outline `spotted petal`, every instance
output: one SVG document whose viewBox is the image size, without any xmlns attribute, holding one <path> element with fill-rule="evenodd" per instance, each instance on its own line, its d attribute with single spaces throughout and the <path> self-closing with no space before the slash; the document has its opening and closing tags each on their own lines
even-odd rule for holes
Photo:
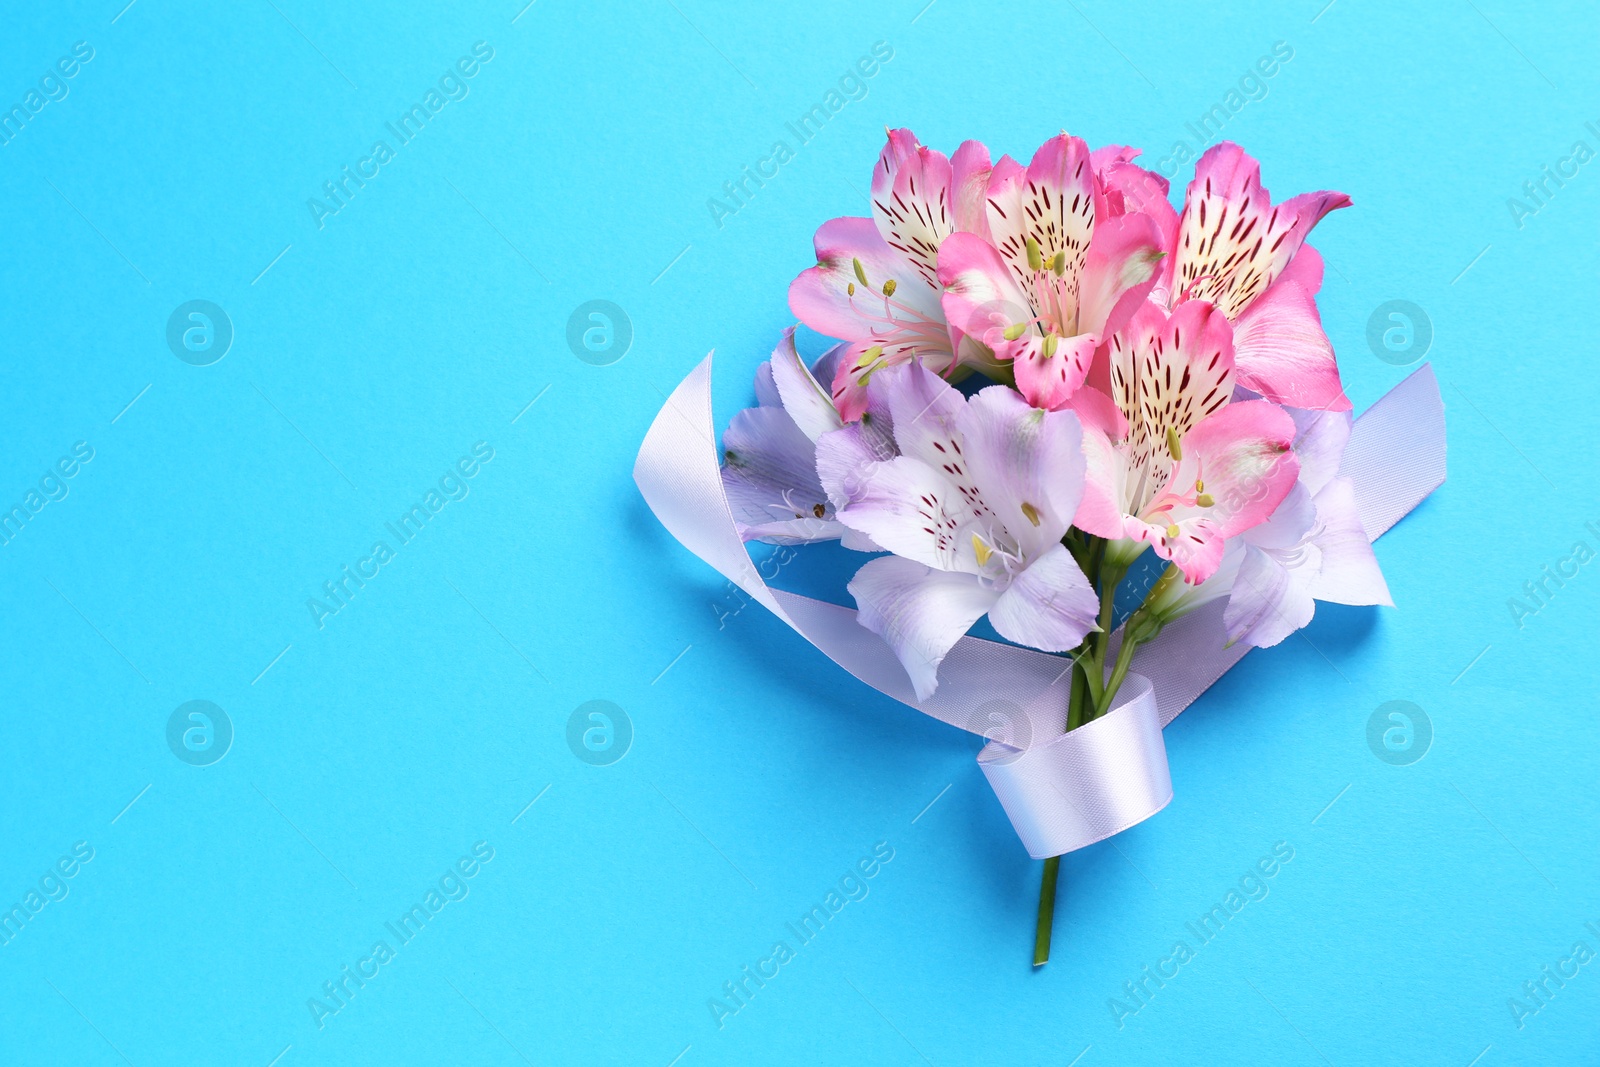
<svg viewBox="0 0 1600 1067">
<path fill-rule="evenodd" d="M 1173 299 L 1200 298 L 1216 303 L 1230 318 L 1235 318 L 1283 272 L 1315 224 L 1330 211 L 1350 205 L 1347 195 L 1335 192 L 1307 193 L 1274 206 L 1267 191 L 1260 186 L 1259 163 L 1234 143 L 1224 141 L 1210 148 L 1197 163 L 1195 177 L 1188 188 L 1175 249 Z"/>
<path fill-rule="evenodd" d="M 1053 335 L 1046 337 L 1030 332 L 1024 334 L 1012 351 L 1017 389 L 1032 406 L 1052 412 L 1067 406 L 1084 382 L 1099 340 L 1096 334 L 1083 334 L 1063 338 Z"/>
<path fill-rule="evenodd" d="M 976 528 L 972 507 L 955 483 L 940 471 L 908 455 L 877 464 L 843 483 L 849 502 L 837 512 L 838 521 L 870 538 L 883 549 L 938 570 L 980 572 L 971 535 Z"/>
<path fill-rule="evenodd" d="M 1190 300 L 1166 316 L 1154 303 L 1142 306 L 1124 331 L 1110 338 L 1109 351 L 1110 392 L 1128 425 L 1126 477 L 1130 479 L 1119 494 L 1125 511 L 1139 511 L 1171 464 L 1169 435 L 1181 443 L 1196 425 L 1228 404 L 1233 392 L 1233 355 L 1231 331 L 1225 318 L 1209 304 Z"/>
<path fill-rule="evenodd" d="M 1019 285 L 1027 286 L 1032 275 L 1025 243 L 1030 239 L 1036 241 L 1042 258 L 1047 264 L 1062 252 L 1066 264 L 1063 276 L 1074 295 L 1095 227 L 1093 177 L 1089 151 L 1082 139 L 1061 134 L 1045 142 L 1035 154 L 1026 171 L 1007 157 L 994 167 L 988 195 L 988 219 L 993 241 Z"/>
<path fill-rule="evenodd" d="M 842 217 L 826 221 L 815 233 L 816 266 L 801 273 L 789 287 L 789 308 L 801 322 L 820 333 L 847 341 L 879 344 L 892 353 L 903 350 L 907 358 L 918 351 L 950 352 L 937 289 L 885 242 L 871 218 Z M 881 292 L 886 282 L 895 281 L 892 300 Z M 861 265 L 864 285 L 854 269 L 857 260 Z M 939 328 L 925 328 L 929 321 Z"/>
<path fill-rule="evenodd" d="M 1037 560 L 1060 543 L 1072 522 L 1082 492 L 1084 473 L 1081 428 L 1071 412 L 1046 412 L 1029 405 L 1015 390 L 999 385 L 984 388 L 969 400 L 959 420 L 973 483 L 981 488 L 982 500 L 1004 530 L 1017 542 L 1024 559 Z"/>
<path fill-rule="evenodd" d="M 1182 455 L 1162 489 L 1144 507 L 1124 520 L 1123 538 L 1149 542 L 1157 554 L 1177 565 L 1191 584 L 1203 582 L 1222 562 L 1225 541 L 1267 520 L 1293 488 L 1298 475 L 1298 463 L 1292 451 L 1295 424 L 1286 412 L 1265 400 L 1231 404 L 1205 418 L 1182 439 Z"/>
<path fill-rule="evenodd" d="M 952 199 L 952 167 L 945 155 L 920 144 L 909 129 L 892 130 L 873 174 L 872 205 L 874 222 L 885 243 L 904 257 L 929 286 L 935 286 L 938 248 L 955 227 Z"/>
</svg>

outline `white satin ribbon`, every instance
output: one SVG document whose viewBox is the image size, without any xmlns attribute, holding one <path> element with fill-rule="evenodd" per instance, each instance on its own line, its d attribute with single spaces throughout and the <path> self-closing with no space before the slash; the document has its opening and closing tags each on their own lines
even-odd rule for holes
<svg viewBox="0 0 1600 1067">
<path fill-rule="evenodd" d="M 889 645 L 856 622 L 856 610 L 775 589 L 765 584 L 738 533 L 722 484 L 710 391 L 712 358 L 709 354 L 675 389 L 647 432 L 634 469 L 635 480 L 652 511 L 679 541 L 845 669 L 870 686 L 932 717 L 974 733 L 985 734 L 996 701 L 1024 717 L 1003 740 L 990 741 L 978 761 L 1030 855 L 1039 859 L 1082 848 L 1140 822 L 1165 806 L 1173 794 L 1160 730 L 1249 650 L 1241 646 L 1224 649 L 1221 600 L 1169 624 L 1155 640 L 1137 650 L 1117 704 L 1110 712 L 1072 732 L 1064 732 L 1070 662 L 1063 657 L 968 636 L 959 641 L 940 666 L 938 690 L 921 703 Z M 1354 479 L 1364 527 L 1373 539 L 1389 528 L 1445 480 L 1443 406 L 1432 370 L 1426 364 L 1356 420 L 1340 472 Z"/>
</svg>

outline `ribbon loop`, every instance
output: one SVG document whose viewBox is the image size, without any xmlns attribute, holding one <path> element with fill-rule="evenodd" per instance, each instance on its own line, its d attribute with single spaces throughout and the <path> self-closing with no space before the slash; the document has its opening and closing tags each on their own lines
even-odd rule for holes
<svg viewBox="0 0 1600 1067">
<path fill-rule="evenodd" d="M 1158 707 L 1150 680 L 1132 673 L 1126 677 L 1114 708 L 1097 719 L 1024 750 L 993 740 L 979 753 L 978 762 L 1030 855 L 1036 860 L 1061 855 L 1110 837 L 1162 810 L 1173 796 Z"/>
</svg>

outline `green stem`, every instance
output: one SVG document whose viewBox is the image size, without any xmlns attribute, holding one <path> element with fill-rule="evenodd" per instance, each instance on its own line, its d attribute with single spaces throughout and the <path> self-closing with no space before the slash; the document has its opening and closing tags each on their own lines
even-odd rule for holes
<svg viewBox="0 0 1600 1067">
<path fill-rule="evenodd" d="M 1100 679 L 1092 665 L 1095 661 L 1091 654 L 1092 640 L 1087 639 L 1073 652 L 1066 729 L 1072 731 L 1093 716 L 1093 710 L 1100 698 Z M 1059 855 L 1045 859 L 1037 918 L 1033 966 L 1041 966 L 1049 960 L 1060 859 Z M 1086 545 L 1081 546 L 1087 559 L 1086 573 L 1092 583 L 1099 579 L 1106 543 L 1104 539 L 1090 537 Z"/>
<path fill-rule="evenodd" d="M 1114 601 L 1116 590 L 1128 569 L 1127 565 L 1101 562 L 1099 578 L 1100 590 L 1099 632 L 1094 635 L 1095 649 L 1094 658 L 1100 676 L 1103 680 L 1105 660 L 1114 617 Z"/>
<path fill-rule="evenodd" d="M 1125 629 L 1123 642 L 1119 649 L 1111 676 L 1105 687 L 1101 698 L 1097 705 L 1096 717 L 1105 714 L 1110 708 L 1117 692 L 1125 678 L 1130 667 L 1133 654 L 1139 642 Z"/>
<path fill-rule="evenodd" d="M 1037 968 L 1048 962 L 1051 944 L 1053 917 L 1060 858 L 1056 856 L 1045 859 L 1039 905 L 1033 961 L 1033 966 Z"/>
<path fill-rule="evenodd" d="M 1082 661 L 1089 651 L 1087 642 L 1072 653 L 1071 679 L 1069 685 L 1069 703 L 1065 730 L 1070 731 L 1083 724 L 1083 713 L 1087 704 L 1086 697 L 1087 677 L 1082 668 Z"/>
</svg>

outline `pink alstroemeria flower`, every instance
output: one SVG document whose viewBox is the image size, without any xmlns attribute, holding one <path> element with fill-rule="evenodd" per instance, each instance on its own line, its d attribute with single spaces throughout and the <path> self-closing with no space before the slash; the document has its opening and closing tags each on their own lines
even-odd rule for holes
<svg viewBox="0 0 1600 1067">
<path fill-rule="evenodd" d="M 815 371 L 807 368 L 795 348 L 792 327 L 787 329 L 770 359 L 759 366 L 754 381 L 759 406 L 738 411 L 723 435 L 722 482 L 742 540 L 791 545 L 843 539 L 845 546 L 864 551 L 878 551 L 870 541 L 838 522 L 816 471 L 816 440 L 845 425 L 818 378 L 826 379 L 844 353 L 841 344 L 816 361 Z"/>
<path fill-rule="evenodd" d="M 1392 605 L 1392 600 L 1359 515 L 1352 481 L 1335 475 L 1350 432 L 1351 418 L 1348 412 L 1291 412 L 1300 431 L 1294 446 L 1300 461 L 1299 481 L 1270 519 L 1241 535 L 1242 553 L 1223 617 L 1230 644 L 1239 640 L 1253 647 L 1273 646 L 1312 620 L 1317 600 L 1354 605 Z"/>
<path fill-rule="evenodd" d="M 1006 639 L 1048 651 L 1072 650 L 1096 624 L 1097 596 L 1062 541 L 1077 510 L 1085 476 L 1080 426 L 1072 412 L 1042 412 L 1006 385 L 989 386 L 968 399 L 918 362 L 885 369 L 873 376 L 868 389 L 884 413 L 818 440 L 818 473 L 837 507 L 837 520 L 894 554 L 867 562 L 849 584 L 861 624 L 884 638 L 904 665 L 920 700 L 936 690 L 939 663 L 974 622 L 985 615 Z M 894 454 L 869 438 L 891 423 Z"/>
<path fill-rule="evenodd" d="M 1264 399 L 1231 404 L 1235 377 L 1232 332 L 1223 314 L 1207 302 L 1197 300 L 1182 302 L 1169 316 L 1153 303 L 1146 303 L 1108 345 L 1112 397 L 1120 414 L 1118 435 L 1086 427 L 1087 485 L 1074 524 L 1089 533 L 1112 540 L 1106 559 L 1125 564 L 1138 557 L 1146 544 L 1178 567 L 1191 585 L 1205 581 L 1222 563 L 1225 542 L 1268 519 L 1294 485 L 1300 467 L 1292 448 L 1296 427 L 1289 413 Z"/>
<path fill-rule="evenodd" d="M 929 368 L 948 375 L 959 361 L 981 362 L 984 356 L 949 328 L 941 304 L 936 268 L 941 246 L 958 229 L 984 233 L 983 197 L 991 169 L 988 149 L 976 140 L 963 143 L 952 158 L 920 144 L 909 129 L 891 131 L 872 175 L 872 218 L 846 217 L 826 221 L 814 236 L 817 265 L 799 275 L 789 289 L 790 308 L 799 320 L 816 331 L 850 342 L 830 386 L 835 404 L 846 421 L 855 421 L 865 409 L 865 385 L 874 371 L 920 357 Z"/>
<path fill-rule="evenodd" d="M 1352 203 L 1344 193 L 1325 191 L 1302 194 L 1275 205 L 1260 183 L 1260 164 L 1233 142 L 1221 142 L 1205 152 L 1189 185 L 1181 217 L 1162 198 L 1134 195 L 1134 201 L 1174 238 L 1152 297 L 1170 309 L 1187 300 L 1204 300 L 1218 307 L 1233 325 L 1238 382 L 1275 403 L 1309 409 L 1348 410 L 1352 407 L 1342 388 L 1332 346 L 1323 329 L 1315 301 L 1324 275 L 1320 255 L 1304 243 L 1311 229 L 1327 214 Z"/>
<path fill-rule="evenodd" d="M 1061 133 L 1039 148 L 1027 168 L 1005 156 L 993 168 L 987 192 L 988 241 L 978 234 L 955 233 L 944 243 L 939 256 L 938 279 L 944 288 L 944 311 L 953 327 L 983 342 L 1001 361 L 1011 361 L 1018 390 L 1034 406 L 1053 411 L 1068 406 L 1088 372 L 1095 349 L 1143 300 L 1155 282 L 1157 260 L 1162 256 L 1162 236 L 1153 219 L 1136 210 L 1110 216 L 1104 188 L 1097 181 L 1093 157 L 1084 140 Z M 1108 172 L 1126 159 L 1129 149 L 1115 148 L 1102 157 Z"/>
</svg>

